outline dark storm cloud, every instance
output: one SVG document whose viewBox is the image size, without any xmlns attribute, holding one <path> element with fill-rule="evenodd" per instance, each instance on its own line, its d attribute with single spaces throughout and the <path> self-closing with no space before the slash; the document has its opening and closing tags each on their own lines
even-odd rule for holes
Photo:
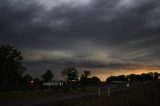
<svg viewBox="0 0 160 106">
<path fill-rule="evenodd" d="M 134 0 L 91 0 L 87 2 L 82 1 L 81 5 L 73 3 L 72 2 L 66 5 L 60 2 L 51 2 L 48 0 L 38 0 L 44 2 L 41 4 L 36 0 L 20 0 L 22 1 L 16 0 L 11 1 L 9 0 L 0 0 L 0 36 L 1 37 L 0 42 L 12 44 L 21 49 L 24 54 L 26 61 L 30 61 L 46 63 L 46 61 L 52 62 L 52 64 L 60 64 L 62 65 L 75 64 L 79 66 L 87 66 L 108 67 L 117 65 L 126 67 L 127 64 L 151 64 L 155 65 L 159 64 L 160 55 L 159 57 L 160 50 L 159 46 L 160 36 L 160 25 L 159 20 L 160 16 L 159 9 L 160 4 L 159 0 L 140 0 L 142 1 Z M 76 5 L 73 7 L 72 5 Z"/>
</svg>

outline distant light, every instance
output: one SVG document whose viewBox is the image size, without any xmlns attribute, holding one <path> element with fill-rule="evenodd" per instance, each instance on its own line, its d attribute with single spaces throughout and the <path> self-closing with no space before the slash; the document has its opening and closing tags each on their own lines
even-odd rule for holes
<svg viewBox="0 0 160 106">
<path fill-rule="evenodd" d="M 130 81 L 130 78 L 127 80 Z"/>
<path fill-rule="evenodd" d="M 32 80 L 29 82 L 32 84 L 35 82 Z"/>
</svg>

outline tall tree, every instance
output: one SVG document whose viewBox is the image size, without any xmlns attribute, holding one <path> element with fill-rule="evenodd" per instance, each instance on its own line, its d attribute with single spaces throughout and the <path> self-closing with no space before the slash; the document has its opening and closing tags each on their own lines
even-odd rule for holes
<svg viewBox="0 0 160 106">
<path fill-rule="evenodd" d="M 83 73 L 86 78 L 89 78 L 87 77 L 91 75 L 91 72 L 87 70 L 86 69 Z"/>
<path fill-rule="evenodd" d="M 0 48 L 0 85 L 16 84 L 19 80 L 21 78 L 22 74 L 25 70 L 25 68 L 21 63 L 22 59 L 23 59 L 21 55 L 21 52 L 14 47 L 10 45 L 1 45 Z"/>
<path fill-rule="evenodd" d="M 41 76 L 44 82 L 48 82 L 51 81 L 54 76 L 54 75 L 50 69 L 49 69 L 43 74 L 41 75 L 43 76 Z"/>
<path fill-rule="evenodd" d="M 88 76 L 92 75 L 91 74 L 91 72 L 87 70 L 83 71 L 83 74 L 81 74 L 80 81 L 81 85 L 85 86 L 89 84 L 89 80 Z"/>
<path fill-rule="evenodd" d="M 154 72 L 154 77 L 153 75 L 154 80 L 159 80 L 160 74 L 158 72 Z"/>
<path fill-rule="evenodd" d="M 32 76 L 29 75 L 31 74 L 25 74 L 27 75 L 23 76 L 22 81 L 22 83 L 26 85 L 29 84 L 31 84 L 29 83 L 33 80 Z"/>
<path fill-rule="evenodd" d="M 29 75 L 31 74 L 27 74 L 23 76 L 20 82 L 21 82 L 21 86 L 23 86 L 25 88 L 30 88 L 31 82 L 33 80 L 32 76 Z"/>
</svg>

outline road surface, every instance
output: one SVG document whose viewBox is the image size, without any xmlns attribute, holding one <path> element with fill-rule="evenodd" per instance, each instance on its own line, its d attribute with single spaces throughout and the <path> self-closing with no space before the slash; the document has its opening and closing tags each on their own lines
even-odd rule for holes
<svg viewBox="0 0 160 106">
<path fill-rule="evenodd" d="M 39 98 L 31 100 L 14 101 L 0 101 L 0 106 L 58 106 L 55 104 L 58 104 L 65 101 L 72 100 L 80 98 L 90 97 L 94 97 L 98 96 L 98 93 L 96 92 L 94 93 L 87 93 L 83 94 L 71 95 L 59 96 L 55 97 L 55 96 L 53 97 Z"/>
</svg>

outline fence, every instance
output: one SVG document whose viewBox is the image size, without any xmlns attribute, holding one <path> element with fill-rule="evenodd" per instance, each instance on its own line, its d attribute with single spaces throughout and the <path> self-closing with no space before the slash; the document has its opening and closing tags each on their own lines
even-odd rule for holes
<svg viewBox="0 0 160 106">
<path fill-rule="evenodd" d="M 104 87 L 99 87 L 98 90 L 98 95 L 101 96 L 111 96 L 116 93 L 122 91 L 126 91 L 124 90 L 128 89 L 129 85 L 128 84 L 124 86 L 117 84 L 108 84 Z"/>
</svg>

